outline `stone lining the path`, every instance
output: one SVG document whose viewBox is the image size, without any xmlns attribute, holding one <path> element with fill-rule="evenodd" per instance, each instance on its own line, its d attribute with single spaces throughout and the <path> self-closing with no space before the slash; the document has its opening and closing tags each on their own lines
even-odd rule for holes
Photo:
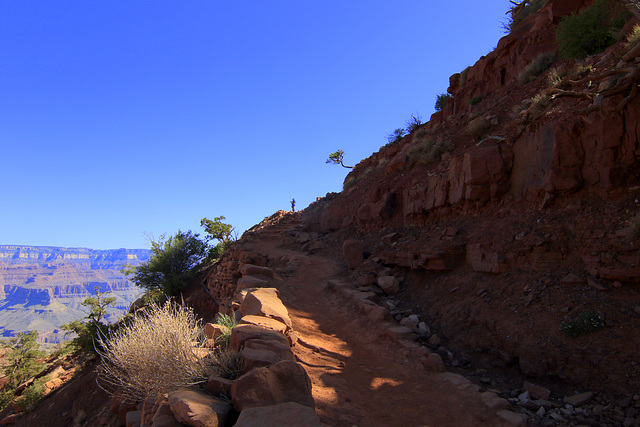
<svg viewBox="0 0 640 427">
<path fill-rule="evenodd" d="M 184 388 L 145 402 L 144 424 L 142 403 L 137 406 L 123 405 L 115 400 L 112 409 L 128 427 L 170 427 L 184 425 L 199 427 L 255 426 L 257 421 L 262 426 L 289 426 L 320 427 L 321 423 L 316 413 L 311 382 L 302 365 L 296 362 L 291 347 L 298 341 L 287 310 L 280 299 L 278 290 L 274 288 L 258 287 L 236 291 L 239 324 L 231 330 L 230 348 L 240 354 L 244 368 L 243 374 L 233 381 L 218 377 L 210 377 L 207 386 L 207 392 L 194 388 Z M 246 273 L 258 274 L 263 278 L 269 277 L 268 268 L 245 264 L 239 268 Z M 219 328 L 209 323 L 206 328 L 211 342 Z M 257 283 L 248 279 L 246 283 Z"/>
</svg>

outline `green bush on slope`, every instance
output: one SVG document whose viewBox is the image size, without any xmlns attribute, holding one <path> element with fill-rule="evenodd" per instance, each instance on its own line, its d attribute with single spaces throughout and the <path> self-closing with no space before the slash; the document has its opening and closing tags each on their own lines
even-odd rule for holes
<svg viewBox="0 0 640 427">
<path fill-rule="evenodd" d="M 560 55 L 566 59 L 581 59 L 601 52 L 616 41 L 616 37 L 630 16 L 629 12 L 621 5 L 610 0 L 598 0 L 579 14 L 574 13 L 566 17 L 561 21 L 556 30 L 556 40 Z"/>
</svg>

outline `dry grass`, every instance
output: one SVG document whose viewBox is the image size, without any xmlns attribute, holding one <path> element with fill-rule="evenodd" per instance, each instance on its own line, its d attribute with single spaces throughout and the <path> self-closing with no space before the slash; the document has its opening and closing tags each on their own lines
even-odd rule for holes
<svg viewBox="0 0 640 427">
<path fill-rule="evenodd" d="M 159 394 L 168 392 L 177 388 L 196 384 L 206 380 L 213 371 L 211 358 L 198 359 L 195 349 L 203 345 L 204 339 L 203 329 L 191 310 L 173 303 L 167 303 L 162 306 L 154 304 L 139 312 L 128 326 L 121 328 L 110 336 L 100 338 L 103 349 L 100 353 L 102 357 L 102 363 L 99 368 L 101 383 L 110 387 L 105 388 L 108 392 L 121 394 L 126 400 L 137 401 Z"/>
</svg>

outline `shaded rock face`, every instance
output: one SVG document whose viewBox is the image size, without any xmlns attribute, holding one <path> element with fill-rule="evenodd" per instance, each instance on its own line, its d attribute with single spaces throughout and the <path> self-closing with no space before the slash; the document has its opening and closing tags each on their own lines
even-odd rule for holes
<svg viewBox="0 0 640 427">
<path fill-rule="evenodd" d="M 135 266 L 149 259 L 151 252 L 147 250 L 96 250 L 76 248 L 41 247 L 2 245 L 0 251 L 0 334 L 7 337 L 26 330 L 38 330 L 40 340 L 44 342 L 57 342 L 64 337 L 58 329 L 61 324 L 83 318 L 87 315 L 80 302 L 94 293 L 96 288 L 102 293 L 110 293 L 116 297 L 116 307 L 108 310 L 107 321 L 118 319 L 139 295 L 141 291 L 130 283 L 120 270 L 126 264 Z"/>
</svg>

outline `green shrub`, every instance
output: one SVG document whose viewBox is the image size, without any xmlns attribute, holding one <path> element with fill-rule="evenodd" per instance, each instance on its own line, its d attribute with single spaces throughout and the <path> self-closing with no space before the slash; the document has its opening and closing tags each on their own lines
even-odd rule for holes
<svg viewBox="0 0 640 427">
<path fill-rule="evenodd" d="M 434 141 L 427 139 L 417 144 L 409 150 L 408 156 L 411 163 L 430 163 L 440 161 L 443 153 L 452 151 L 453 145 L 447 140 Z"/>
<path fill-rule="evenodd" d="M 546 3 L 546 0 L 533 0 L 528 2 L 517 14 L 515 8 L 512 8 L 507 22 L 504 26 L 508 33 L 509 32 L 513 31 L 524 19 L 533 14 L 538 12 Z"/>
<path fill-rule="evenodd" d="M 623 6 L 613 3 L 609 0 L 598 0 L 579 14 L 573 14 L 562 19 L 556 30 L 556 40 L 560 55 L 566 59 L 579 59 L 601 52 L 616 41 L 616 37 L 629 17 L 629 13 Z"/>
<path fill-rule="evenodd" d="M 14 389 L 24 382 L 36 373 L 42 366 L 37 359 L 44 356 L 44 352 L 40 351 L 37 341 L 38 335 L 37 331 L 21 332 L 6 342 L 0 343 L 1 346 L 9 350 L 5 358 L 5 362 L 2 367 L 4 374 L 7 378 L 8 382 L 8 386 Z"/>
<path fill-rule="evenodd" d="M 216 338 L 216 344 L 220 345 L 223 349 L 228 349 L 231 336 L 231 330 L 238 324 L 235 315 L 218 314 L 218 319 L 217 317 L 216 323 L 220 325 L 225 327 L 227 332 L 223 334 Z"/>
<path fill-rule="evenodd" d="M 539 55 L 521 72 L 518 78 L 519 83 L 522 84 L 533 81 L 541 74 L 545 71 L 556 61 L 557 55 L 555 51 L 550 51 Z"/>
<path fill-rule="evenodd" d="M 406 134 L 405 129 L 401 128 L 397 128 L 391 133 L 387 135 L 387 139 L 389 143 L 393 143 L 401 140 Z"/>
<path fill-rule="evenodd" d="M 25 407 L 28 412 L 32 411 L 38 404 L 44 396 L 44 385 L 45 379 L 41 378 L 34 381 L 29 387 L 25 388 L 22 394 L 24 399 L 24 403 Z"/>
<path fill-rule="evenodd" d="M 148 290 L 160 289 L 168 296 L 175 296 L 181 293 L 190 283 L 197 273 L 197 269 L 208 254 L 209 245 L 199 239 L 199 235 L 189 231 L 185 233 L 178 230 L 176 235 L 165 238 L 163 234 L 158 241 L 151 241 L 152 254 L 150 259 L 136 268 L 132 280 L 139 286 Z"/>
<path fill-rule="evenodd" d="M 105 297 L 105 293 L 100 292 L 98 287 L 94 287 L 95 296 L 91 296 L 85 299 L 80 305 L 88 308 L 87 315 L 84 321 L 76 320 L 66 324 L 62 324 L 60 328 L 68 334 L 76 333 L 76 337 L 73 340 L 73 345 L 88 351 L 95 351 L 95 345 L 99 336 L 105 334 L 110 328 L 101 321 L 107 315 L 107 307 L 116 305 L 116 297 Z"/>
<path fill-rule="evenodd" d="M 483 96 L 481 95 L 477 95 L 479 96 L 472 97 L 469 101 L 469 105 L 475 105 L 479 103 L 483 100 Z"/>
<path fill-rule="evenodd" d="M 446 93 L 441 93 L 443 94 L 438 94 L 436 99 L 435 108 L 436 111 L 442 111 L 445 107 L 447 104 L 447 102 L 453 99 L 453 95 Z"/>
<path fill-rule="evenodd" d="M 560 331 L 570 338 L 574 338 L 580 335 L 596 332 L 604 327 L 604 322 L 600 314 L 596 312 L 582 312 L 575 317 L 562 323 L 560 327 Z"/>
</svg>

